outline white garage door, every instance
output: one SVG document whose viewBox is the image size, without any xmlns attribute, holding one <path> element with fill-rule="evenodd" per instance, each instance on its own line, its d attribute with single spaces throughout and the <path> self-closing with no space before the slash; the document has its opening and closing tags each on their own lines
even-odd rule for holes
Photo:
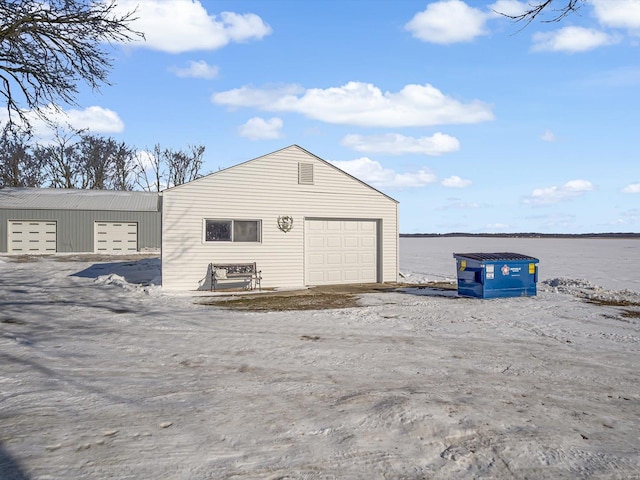
<svg viewBox="0 0 640 480">
<path fill-rule="evenodd" d="M 311 285 L 358 283 L 366 283 L 377 282 L 377 232 L 376 221 L 366 220 L 305 220 L 305 284 Z"/>
<path fill-rule="evenodd" d="M 137 222 L 95 222 L 94 233 L 94 240 L 95 244 L 94 248 L 96 253 L 129 253 L 137 251 Z"/>
<path fill-rule="evenodd" d="M 9 221 L 8 230 L 8 251 L 11 253 L 56 253 L 56 221 L 38 221 L 22 220 L 20 221 Z"/>
</svg>

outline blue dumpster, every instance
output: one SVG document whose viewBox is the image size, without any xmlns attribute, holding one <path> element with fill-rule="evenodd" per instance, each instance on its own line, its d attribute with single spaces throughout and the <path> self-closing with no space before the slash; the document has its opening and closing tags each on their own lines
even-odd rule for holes
<svg viewBox="0 0 640 480">
<path fill-rule="evenodd" d="M 480 298 L 491 298 L 525 296 L 533 296 L 537 294 L 538 265 L 539 259 L 517 253 L 502 252 L 498 253 L 453 253 L 457 263 L 458 295 Z"/>
</svg>

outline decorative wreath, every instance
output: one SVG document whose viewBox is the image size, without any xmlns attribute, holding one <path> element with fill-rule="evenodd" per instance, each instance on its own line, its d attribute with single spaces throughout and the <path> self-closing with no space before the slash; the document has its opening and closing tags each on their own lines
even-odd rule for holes
<svg viewBox="0 0 640 480">
<path fill-rule="evenodd" d="M 279 216 L 277 221 L 278 227 L 280 230 L 286 233 L 290 231 L 292 229 L 293 225 L 293 218 L 290 216 L 285 216 Z"/>
</svg>

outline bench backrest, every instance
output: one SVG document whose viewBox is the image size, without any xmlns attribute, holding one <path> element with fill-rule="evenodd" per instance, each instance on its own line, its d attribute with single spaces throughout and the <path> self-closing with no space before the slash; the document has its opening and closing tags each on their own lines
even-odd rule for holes
<svg viewBox="0 0 640 480">
<path fill-rule="evenodd" d="M 226 270 L 227 275 L 240 274 L 257 274 L 256 263 L 255 263 L 237 264 L 222 264 L 212 263 L 211 266 L 212 271 L 219 270 Z"/>
</svg>

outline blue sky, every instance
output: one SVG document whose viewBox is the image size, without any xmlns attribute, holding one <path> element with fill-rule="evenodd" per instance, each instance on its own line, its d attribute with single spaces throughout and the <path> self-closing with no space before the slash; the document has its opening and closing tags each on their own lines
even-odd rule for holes
<svg viewBox="0 0 640 480">
<path fill-rule="evenodd" d="M 82 86 L 76 107 L 65 107 L 72 125 L 123 140 L 143 151 L 157 144 L 178 149 L 205 144 L 205 172 L 213 172 L 296 143 L 400 201 L 400 232 L 538 232 L 549 233 L 640 232 L 640 0 L 589 0 L 580 11 L 557 23 L 516 24 L 492 12 L 517 13 L 525 3 L 506 1 L 258 0 L 254 1 L 120 0 L 122 9 L 139 8 L 136 28 L 147 35 L 144 42 L 113 47 L 112 85 L 95 92 Z"/>
</svg>

